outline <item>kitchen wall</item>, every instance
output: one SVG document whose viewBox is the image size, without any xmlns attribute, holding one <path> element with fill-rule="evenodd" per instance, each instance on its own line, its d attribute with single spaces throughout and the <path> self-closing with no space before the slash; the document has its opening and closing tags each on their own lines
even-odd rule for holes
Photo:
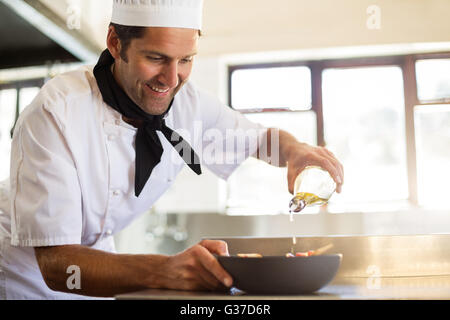
<svg viewBox="0 0 450 320">
<path fill-rule="evenodd" d="M 200 56 L 215 56 L 227 54 L 320 48 L 390 44 L 432 43 L 449 42 L 450 24 L 448 17 L 450 10 L 450 2 L 446 0 L 320 0 L 313 1 L 304 0 L 206 0 L 204 7 L 204 38 L 201 48 Z M 40 0 L 71 24 L 78 19 L 81 33 L 101 47 L 105 46 L 106 28 L 110 20 L 112 0 Z"/>
</svg>

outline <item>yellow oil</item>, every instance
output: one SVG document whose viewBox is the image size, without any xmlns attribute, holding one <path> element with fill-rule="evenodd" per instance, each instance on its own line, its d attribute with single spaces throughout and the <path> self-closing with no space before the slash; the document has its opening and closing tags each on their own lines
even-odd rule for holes
<svg viewBox="0 0 450 320">
<path fill-rule="evenodd" d="M 297 193 L 295 197 L 296 199 L 301 200 L 305 202 L 306 206 L 315 205 L 322 205 L 327 203 L 328 201 L 328 199 L 323 199 L 312 193 L 300 192 L 301 193 Z"/>
<path fill-rule="evenodd" d="M 297 193 L 295 197 L 290 201 L 289 208 L 291 212 L 295 212 L 297 213 L 301 211 L 307 206 L 322 205 L 327 203 L 328 199 L 321 198 L 316 195 L 312 193 L 300 192 L 301 193 Z"/>
</svg>

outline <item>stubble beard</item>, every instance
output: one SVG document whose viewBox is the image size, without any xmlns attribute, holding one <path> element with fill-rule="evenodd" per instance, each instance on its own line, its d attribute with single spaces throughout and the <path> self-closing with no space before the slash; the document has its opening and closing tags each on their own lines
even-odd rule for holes
<svg viewBox="0 0 450 320">
<path fill-rule="evenodd" d="M 141 103 L 137 105 L 143 110 L 149 114 L 154 115 L 161 115 L 166 113 L 172 101 L 187 81 L 180 81 L 180 84 L 166 97 L 160 99 L 148 96 L 149 95 L 142 94 L 142 96 L 147 98 L 141 98 Z M 147 88 L 142 88 L 142 93 Z"/>
</svg>

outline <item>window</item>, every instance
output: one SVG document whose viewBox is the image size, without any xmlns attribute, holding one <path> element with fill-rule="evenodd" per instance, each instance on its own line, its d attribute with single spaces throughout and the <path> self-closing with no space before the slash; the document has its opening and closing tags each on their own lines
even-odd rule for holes
<svg viewBox="0 0 450 320">
<path fill-rule="evenodd" d="M 231 98 L 233 108 L 238 110 L 260 108 L 284 108 L 292 110 L 307 110 L 311 109 L 311 76 L 309 67 L 300 66 L 298 67 L 264 68 L 258 69 L 246 69 L 238 70 L 232 73 L 231 86 Z"/>
<path fill-rule="evenodd" d="M 43 83 L 43 79 L 35 79 L 37 80 L 32 80 L 8 84 L 0 85 L 0 181 L 6 180 L 9 176 L 10 170 L 10 160 L 11 142 L 12 140 L 11 135 L 19 114 L 31 103 L 39 91 Z"/>
<path fill-rule="evenodd" d="M 39 87 L 27 87 L 29 88 L 24 88 L 20 89 L 19 94 L 19 113 L 21 113 L 33 100 L 37 95 L 40 89 Z"/>
<path fill-rule="evenodd" d="M 414 120 L 418 191 L 418 203 L 422 206 L 435 209 L 450 208 L 450 203 L 446 201 L 450 182 L 450 85 L 450 60 L 448 56 L 438 57 L 432 56 L 431 58 L 425 57 L 416 61 L 417 96 L 418 100 L 414 108 Z"/>
<path fill-rule="evenodd" d="M 450 101 L 450 59 L 430 59 L 428 60 L 420 60 L 416 62 L 417 83 L 419 100 L 423 102 L 432 101 Z"/>
<path fill-rule="evenodd" d="M 232 73 L 230 98 L 232 102 L 233 108 L 240 110 L 248 118 L 267 127 L 274 127 L 288 131 L 298 139 L 313 144 L 317 143 L 316 113 L 312 110 L 311 75 L 310 69 L 304 66 L 274 67 L 267 66 L 259 69 L 251 68 L 238 70 Z M 249 158 L 232 174 L 227 183 L 228 189 L 227 214 L 269 214 L 288 213 L 288 206 L 291 196 L 288 191 L 286 168 L 276 168 L 254 158 Z"/>
<path fill-rule="evenodd" d="M 403 200 L 408 199 L 408 193 L 405 136 L 405 111 L 402 72 L 399 67 L 362 67 L 358 68 L 324 69 L 322 86 L 323 90 L 323 107 L 325 142 L 327 146 L 343 164 L 345 169 L 345 186 L 342 193 L 332 197 L 330 205 L 337 202 L 343 204 L 366 203 L 382 201 Z"/>
<path fill-rule="evenodd" d="M 0 165 L 0 181 L 6 180 L 9 176 L 10 162 L 11 138 L 11 130 L 15 122 L 16 114 L 17 93 L 17 89 L 6 89 L 4 90 L 0 90 Z"/>
<path fill-rule="evenodd" d="M 385 57 L 376 57 L 258 65 L 230 66 L 230 105 L 251 119 L 270 127 L 278 127 L 294 134 L 300 141 L 325 146 L 335 153 L 345 166 L 345 184 L 342 194 L 332 196 L 327 212 L 372 211 L 394 210 L 414 206 L 441 208 L 450 208 L 450 202 L 445 202 L 450 182 L 450 53 L 440 53 Z M 287 202 L 291 196 L 287 190 L 286 169 L 275 168 L 254 159 L 249 159 L 228 180 L 228 211 L 245 213 L 253 211 L 273 214 L 287 211 Z M 288 94 L 278 94 L 287 89 Z"/>
<path fill-rule="evenodd" d="M 419 106 L 415 107 L 414 114 L 416 135 L 417 165 L 419 193 L 419 204 L 428 207 L 438 208 L 443 207 L 450 208 L 450 202 L 447 200 L 450 187 L 450 105 L 442 105 L 438 106 Z"/>
</svg>

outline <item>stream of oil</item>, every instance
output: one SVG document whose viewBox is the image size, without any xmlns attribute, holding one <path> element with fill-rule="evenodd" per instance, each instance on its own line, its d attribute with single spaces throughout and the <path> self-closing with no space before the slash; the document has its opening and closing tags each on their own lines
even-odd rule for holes
<svg viewBox="0 0 450 320">
<path fill-rule="evenodd" d="M 294 212 L 298 213 L 302 211 L 306 206 L 315 205 L 321 205 L 327 203 L 327 200 L 319 197 L 317 195 L 310 193 L 301 192 L 296 194 L 296 195 L 293 200 L 297 200 L 297 203 L 300 203 L 300 201 L 304 201 L 305 205 L 302 209 L 296 208 L 290 208 L 289 213 L 289 219 L 291 223 L 294 222 Z M 294 248 L 296 244 L 296 237 L 295 234 L 292 238 L 292 243 L 290 252 L 295 256 L 295 252 Z"/>
<path fill-rule="evenodd" d="M 292 238 L 292 243 L 290 253 L 293 255 L 295 255 L 294 246 L 295 248 L 296 241 L 296 237 L 294 234 Z M 289 210 L 289 212 L 290 218 L 289 218 L 291 223 L 295 222 L 294 221 L 293 211 L 291 210 Z"/>
</svg>

